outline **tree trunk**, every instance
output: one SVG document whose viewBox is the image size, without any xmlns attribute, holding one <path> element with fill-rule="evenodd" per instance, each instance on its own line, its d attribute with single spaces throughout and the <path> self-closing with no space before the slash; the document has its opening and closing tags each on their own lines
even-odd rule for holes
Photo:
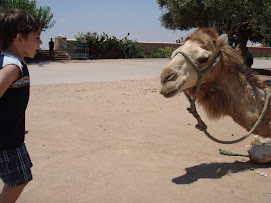
<svg viewBox="0 0 271 203">
<path fill-rule="evenodd" d="M 247 46 L 248 36 L 246 32 L 242 30 L 240 30 L 239 29 L 238 34 L 237 42 L 241 51 L 244 56 L 247 50 Z"/>
<path fill-rule="evenodd" d="M 240 49 L 241 53 L 245 60 L 245 64 L 249 67 L 251 68 L 251 67 L 253 63 L 253 57 L 251 53 L 249 51 L 247 47 L 248 37 L 248 33 L 247 35 L 246 29 L 239 29 L 238 32 L 238 36 L 237 40 L 238 48 Z"/>
</svg>

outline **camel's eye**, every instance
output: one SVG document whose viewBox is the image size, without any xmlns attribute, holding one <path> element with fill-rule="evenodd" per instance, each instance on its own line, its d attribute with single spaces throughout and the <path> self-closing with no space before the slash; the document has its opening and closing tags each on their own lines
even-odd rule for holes
<svg viewBox="0 0 271 203">
<path fill-rule="evenodd" d="M 209 57 L 205 58 L 202 58 L 198 59 L 199 63 L 203 64 L 204 63 L 208 62 Z"/>
</svg>

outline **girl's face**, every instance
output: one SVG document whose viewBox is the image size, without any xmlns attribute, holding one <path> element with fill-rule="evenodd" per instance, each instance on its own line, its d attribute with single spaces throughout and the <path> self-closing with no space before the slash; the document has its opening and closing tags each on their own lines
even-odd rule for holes
<svg viewBox="0 0 271 203">
<path fill-rule="evenodd" d="M 24 53 L 23 51 L 24 57 L 28 57 L 33 58 L 35 56 L 37 48 L 38 49 L 39 49 L 42 42 L 40 38 L 41 30 L 37 30 L 39 31 L 33 32 L 33 31 L 28 34 L 24 39 L 23 37 L 22 43 L 23 41 L 23 45 Z"/>
</svg>

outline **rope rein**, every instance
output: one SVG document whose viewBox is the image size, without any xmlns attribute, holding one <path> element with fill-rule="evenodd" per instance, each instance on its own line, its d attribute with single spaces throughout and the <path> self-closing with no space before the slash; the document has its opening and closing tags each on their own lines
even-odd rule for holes
<svg viewBox="0 0 271 203">
<path fill-rule="evenodd" d="M 222 54 L 221 55 L 221 50 L 219 53 L 216 59 L 209 67 L 202 71 L 201 71 L 197 65 L 190 56 L 185 53 L 181 51 L 180 51 L 175 54 L 175 56 L 180 53 L 181 54 L 185 57 L 194 68 L 198 74 L 198 80 L 196 88 L 195 95 L 193 99 L 189 96 L 187 92 L 184 92 L 190 103 L 190 108 L 186 109 L 197 119 L 198 123 L 195 127 L 205 133 L 207 137 L 216 142 L 222 144 L 233 144 L 242 141 L 250 136 L 256 128 L 261 121 L 267 109 L 269 102 L 270 95 L 270 91 L 269 87 L 264 89 L 266 95 L 265 100 L 264 106 L 261 113 L 258 118 L 257 120 L 249 132 L 244 136 L 236 140 L 230 141 L 225 141 L 217 139 L 210 135 L 207 130 L 207 126 L 202 120 L 200 116 L 197 112 L 195 103 L 202 83 L 202 79 L 205 74 L 213 68 L 214 68 L 220 59 Z"/>
</svg>

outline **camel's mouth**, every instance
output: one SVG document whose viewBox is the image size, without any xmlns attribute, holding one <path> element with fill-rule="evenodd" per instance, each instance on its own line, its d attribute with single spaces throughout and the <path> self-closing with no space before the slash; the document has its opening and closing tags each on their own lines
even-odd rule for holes
<svg viewBox="0 0 271 203">
<path fill-rule="evenodd" d="M 166 84 L 162 85 L 161 89 L 160 90 L 160 95 L 161 93 L 164 97 L 168 98 L 173 97 L 182 91 L 182 89 L 181 88 L 177 88 L 177 86 L 175 85 L 170 85 L 172 86 Z"/>
<path fill-rule="evenodd" d="M 169 81 L 162 83 L 161 89 L 160 91 L 160 95 L 161 93 L 164 97 L 169 98 L 174 96 L 183 91 L 183 87 L 186 82 L 186 77 L 182 77 L 182 78 L 178 80 L 178 79 L 174 81 Z"/>
<path fill-rule="evenodd" d="M 179 92 L 180 94 L 181 90 L 177 90 L 166 94 L 164 94 L 160 92 L 165 98 L 170 98 L 176 96 Z"/>
</svg>

